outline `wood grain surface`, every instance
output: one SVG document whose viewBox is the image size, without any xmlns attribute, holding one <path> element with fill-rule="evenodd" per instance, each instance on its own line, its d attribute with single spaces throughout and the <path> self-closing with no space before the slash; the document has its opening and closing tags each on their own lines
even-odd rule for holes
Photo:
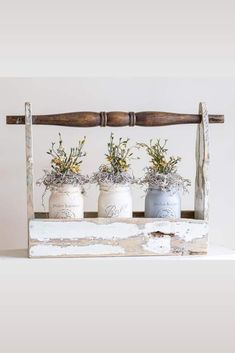
<svg viewBox="0 0 235 353">
<path fill-rule="evenodd" d="M 108 126 L 114 127 L 127 126 L 144 126 L 148 127 L 155 126 L 161 126 L 181 124 L 197 124 L 201 122 L 202 118 L 202 114 L 186 114 L 163 112 L 148 111 L 144 112 L 121 112 L 118 111 L 114 112 L 82 112 L 66 113 L 47 115 L 33 115 L 32 119 L 32 123 L 36 125 L 55 125 L 77 127 L 83 127 Z M 25 124 L 25 116 L 6 116 L 6 124 L 14 124 L 18 125 Z M 209 115 L 209 123 L 224 123 L 224 115 Z"/>
</svg>

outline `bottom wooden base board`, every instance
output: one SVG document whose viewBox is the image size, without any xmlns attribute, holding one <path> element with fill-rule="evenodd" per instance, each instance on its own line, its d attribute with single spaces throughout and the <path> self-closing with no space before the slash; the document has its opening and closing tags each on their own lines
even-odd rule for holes
<svg viewBox="0 0 235 353">
<path fill-rule="evenodd" d="M 110 256 L 149 256 L 190 255 L 201 255 L 207 253 L 208 235 L 208 225 L 205 221 L 199 220 L 182 219 L 176 220 L 137 218 L 123 219 L 105 218 L 89 218 L 91 219 L 68 220 L 36 219 L 31 220 L 29 226 L 29 257 L 87 257 Z"/>
</svg>

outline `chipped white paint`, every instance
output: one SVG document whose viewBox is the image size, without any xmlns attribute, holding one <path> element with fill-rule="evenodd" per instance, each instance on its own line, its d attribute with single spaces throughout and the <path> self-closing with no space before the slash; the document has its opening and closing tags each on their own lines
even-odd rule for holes
<svg viewBox="0 0 235 353">
<path fill-rule="evenodd" d="M 141 230 L 139 230 L 136 224 L 130 224 L 126 223 L 116 222 L 109 224 L 97 224 L 91 221 L 66 221 L 68 222 L 59 221 L 33 220 L 30 223 L 30 235 L 31 239 L 39 240 L 41 241 L 57 239 L 68 239 L 73 240 L 85 238 L 97 239 L 101 239 L 112 240 L 113 238 L 120 239 L 124 239 L 141 234 Z"/>
<path fill-rule="evenodd" d="M 183 222 L 177 222 L 175 225 L 175 232 L 172 232 L 181 239 L 183 239 L 187 242 L 191 241 L 194 239 L 202 238 L 208 235 L 208 225 L 207 223 L 203 223 Z"/>
<path fill-rule="evenodd" d="M 147 222 L 144 228 L 144 233 L 147 234 L 153 232 L 160 232 L 166 234 L 172 234 L 174 230 L 173 228 L 174 226 L 171 221 L 165 220 L 160 220 L 153 222 L 153 219 L 150 218 L 148 224 Z"/>
<path fill-rule="evenodd" d="M 185 240 L 186 241 L 191 241 L 195 238 L 201 238 L 207 235 L 208 231 L 208 224 L 202 221 L 203 222 L 188 221 L 184 220 L 186 221 L 164 221 L 160 222 L 158 221 L 146 224 L 144 230 L 145 235 L 146 233 L 159 232 L 165 234 L 174 234 L 178 236 L 180 238 Z"/>
<path fill-rule="evenodd" d="M 200 220 L 170 220 L 139 218 L 120 219 L 108 218 L 91 218 L 85 220 L 64 220 L 38 219 L 30 221 L 30 256 L 34 257 L 47 256 L 94 256 L 111 255 L 109 256 L 158 255 L 187 254 L 192 253 L 199 254 L 206 253 L 207 249 L 207 224 Z M 40 253 L 36 249 L 44 249 Z"/>
<path fill-rule="evenodd" d="M 153 238 L 148 241 L 146 245 L 143 246 L 145 250 L 155 253 L 160 254 L 166 254 L 170 253 L 171 249 L 171 237 L 169 236 L 162 236 L 164 237 L 157 238 Z"/>
<path fill-rule="evenodd" d="M 97 244 L 85 246 L 72 246 L 74 245 L 66 246 L 50 245 L 44 244 L 42 245 L 38 244 L 40 245 L 35 245 L 30 248 L 30 256 L 34 257 L 53 256 L 62 256 L 89 255 L 103 255 L 124 254 L 124 249 L 119 246 L 105 245 L 101 244 Z"/>
<path fill-rule="evenodd" d="M 207 226 L 204 222 L 182 221 L 152 221 L 152 219 L 148 219 L 141 227 L 136 224 L 127 222 L 128 220 L 121 222 L 114 221 L 113 223 L 103 224 L 96 223 L 95 219 L 91 219 L 84 221 L 74 221 L 52 220 L 48 221 L 44 219 L 38 220 L 30 220 L 30 236 L 32 240 L 45 241 L 59 239 L 67 239 L 74 240 L 87 238 L 88 239 L 96 239 L 111 240 L 115 239 L 119 240 L 141 235 L 142 234 L 146 236 L 151 233 L 157 232 L 165 234 L 175 234 L 180 238 L 187 240 L 191 240 L 194 238 L 200 238 L 207 234 Z M 139 222 L 137 218 L 135 222 Z"/>
</svg>

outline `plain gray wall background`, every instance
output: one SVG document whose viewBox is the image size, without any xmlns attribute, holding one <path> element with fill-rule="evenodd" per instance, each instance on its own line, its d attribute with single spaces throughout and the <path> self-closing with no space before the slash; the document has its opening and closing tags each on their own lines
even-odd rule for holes
<svg viewBox="0 0 235 353">
<path fill-rule="evenodd" d="M 234 79 L 122 78 L 37 78 L 25 79 L 1 78 L 0 83 L 1 109 L 1 127 L 0 132 L 1 164 L 1 227 L 0 248 L 25 248 L 27 243 L 26 226 L 25 152 L 24 147 L 24 126 L 6 126 L 4 117 L 8 114 L 24 114 L 24 101 L 31 101 L 34 114 L 89 110 L 94 111 L 109 111 L 113 110 L 134 111 L 152 110 L 197 113 L 199 101 L 206 101 L 209 112 L 217 114 L 225 113 L 225 125 L 210 125 L 211 139 L 211 155 L 210 178 L 211 182 L 210 205 L 210 242 L 230 246 L 235 246 L 234 234 L 235 224 L 235 219 L 233 215 L 234 189 L 234 174 L 233 153 L 235 146 L 234 134 L 235 130 L 235 106 L 233 94 L 235 87 Z M 90 173 L 98 168 L 99 164 L 104 162 L 104 153 L 110 132 L 114 131 L 116 136 L 130 137 L 133 144 L 137 141 L 147 141 L 151 138 L 159 137 L 168 139 L 169 153 L 182 156 L 182 160 L 179 170 L 182 175 L 191 179 L 192 183 L 190 194 L 183 197 L 183 209 L 193 209 L 195 166 L 195 138 L 196 126 L 192 125 L 177 126 L 156 128 L 103 128 L 82 129 L 58 127 L 38 126 L 34 127 L 35 181 L 41 176 L 43 169 L 49 167 L 50 160 L 46 154 L 51 142 L 57 140 L 57 133 L 61 132 L 67 147 L 73 146 L 78 138 L 86 135 L 88 157 L 84 160 L 83 167 L 84 173 Z M 85 203 L 85 210 L 96 210 L 98 190 L 95 186 L 88 188 Z M 144 191 L 133 187 L 134 206 L 135 210 L 142 210 L 144 202 Z M 133 162 L 133 168 L 137 176 L 141 175 L 142 171 L 148 160 L 144 154 L 140 152 L 141 160 Z M 37 210 L 43 210 L 41 203 L 41 197 L 43 190 L 35 186 L 35 204 Z"/>
</svg>

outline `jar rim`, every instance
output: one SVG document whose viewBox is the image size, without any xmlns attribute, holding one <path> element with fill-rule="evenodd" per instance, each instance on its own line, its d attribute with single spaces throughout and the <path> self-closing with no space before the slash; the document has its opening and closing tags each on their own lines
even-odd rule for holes
<svg viewBox="0 0 235 353">
<path fill-rule="evenodd" d="M 173 187 L 167 190 L 165 188 L 165 190 L 158 186 L 159 185 L 153 184 L 149 184 L 148 188 L 149 189 L 147 190 L 152 189 L 164 192 L 172 192 L 176 193 L 174 192 L 179 192 L 178 188 L 177 187 Z"/>
<path fill-rule="evenodd" d="M 100 190 L 109 191 L 121 189 L 122 190 L 126 190 L 130 189 L 130 184 L 120 184 L 102 183 L 104 184 L 99 184 L 99 186 Z"/>
<path fill-rule="evenodd" d="M 71 190 L 81 190 L 81 185 L 66 184 L 62 184 L 62 185 L 55 186 L 53 187 L 53 191 L 64 190 L 68 189 Z"/>
</svg>

